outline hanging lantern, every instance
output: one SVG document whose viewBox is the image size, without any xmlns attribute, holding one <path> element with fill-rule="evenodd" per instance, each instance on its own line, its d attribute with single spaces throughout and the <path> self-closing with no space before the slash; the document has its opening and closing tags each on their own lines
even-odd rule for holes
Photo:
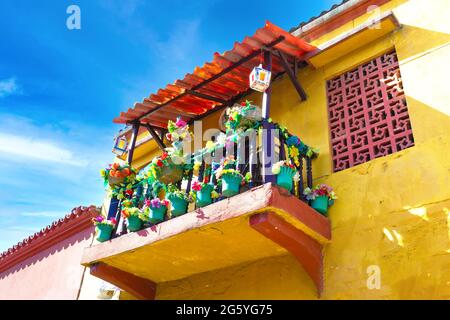
<svg viewBox="0 0 450 320">
<path fill-rule="evenodd" d="M 128 142 L 126 138 L 123 135 L 121 136 L 116 137 L 115 142 L 113 147 L 112 152 L 118 156 L 122 156 L 127 150 Z"/>
<path fill-rule="evenodd" d="M 255 67 L 252 71 L 249 76 L 250 88 L 253 88 L 252 89 L 260 92 L 264 92 L 270 85 L 271 76 L 271 72 L 267 70 L 262 67 L 262 64 L 258 65 L 260 66 Z"/>
</svg>

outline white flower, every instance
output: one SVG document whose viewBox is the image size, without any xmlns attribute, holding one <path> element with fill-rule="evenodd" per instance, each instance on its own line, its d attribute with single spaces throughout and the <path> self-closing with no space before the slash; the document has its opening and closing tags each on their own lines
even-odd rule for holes
<svg viewBox="0 0 450 320">
<path fill-rule="evenodd" d="M 172 154 L 171 159 L 174 164 L 183 164 L 184 162 L 184 158 L 177 155 L 173 155 Z"/>
<path fill-rule="evenodd" d="M 191 132 L 187 132 L 184 138 L 185 143 L 186 142 L 190 142 L 192 141 L 192 137 L 190 133 Z"/>
<path fill-rule="evenodd" d="M 280 173 L 281 169 L 281 164 L 282 166 L 283 161 L 282 161 L 275 163 L 272 167 L 272 173 L 276 175 Z"/>
<path fill-rule="evenodd" d="M 172 138 L 172 141 L 176 141 L 179 140 L 179 134 L 176 132 L 175 132 L 171 134 Z"/>
<path fill-rule="evenodd" d="M 220 133 L 217 137 L 217 140 L 216 140 L 219 145 L 225 145 L 227 137 L 226 136 L 224 133 Z"/>
</svg>

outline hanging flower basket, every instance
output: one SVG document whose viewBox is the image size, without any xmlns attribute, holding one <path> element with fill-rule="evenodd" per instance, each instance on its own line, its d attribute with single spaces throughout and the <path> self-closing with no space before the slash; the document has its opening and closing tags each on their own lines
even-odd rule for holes
<svg viewBox="0 0 450 320">
<path fill-rule="evenodd" d="M 171 215 L 175 217 L 178 216 L 182 215 L 186 213 L 188 208 L 188 200 L 186 200 L 183 196 L 179 196 L 175 194 L 171 193 L 167 196 L 171 204 Z"/>
<path fill-rule="evenodd" d="M 242 183 L 243 179 L 242 175 L 238 174 L 228 173 L 226 173 L 222 175 L 222 195 L 226 197 L 230 197 L 235 195 L 239 193 L 241 183 Z"/>
<path fill-rule="evenodd" d="M 147 179 L 152 182 L 158 181 L 164 184 L 170 184 L 179 182 L 183 176 L 184 163 L 182 158 L 174 155 L 170 155 L 165 151 L 161 156 L 155 157 L 149 165 L 143 169 L 144 174 L 143 174 L 142 178 Z"/>
<path fill-rule="evenodd" d="M 101 174 L 105 181 L 105 185 L 108 184 L 112 187 L 119 186 L 117 185 L 133 182 L 136 176 L 136 170 L 127 164 L 121 165 L 119 163 L 115 163 L 110 165 L 105 169 L 101 170 Z"/>
<path fill-rule="evenodd" d="M 227 121 L 225 122 L 226 132 L 236 132 L 236 130 L 240 129 L 244 131 L 248 129 L 257 127 L 262 119 L 262 111 L 260 107 L 251 104 L 251 101 L 246 100 L 240 104 L 236 104 L 226 110 Z"/>
<path fill-rule="evenodd" d="M 159 175 L 158 180 L 163 183 L 166 184 L 176 183 L 180 181 L 182 179 L 183 173 L 183 165 L 178 165 L 173 163 L 172 160 L 168 160 L 166 165 L 165 165 L 161 168 L 161 172 Z"/>
</svg>

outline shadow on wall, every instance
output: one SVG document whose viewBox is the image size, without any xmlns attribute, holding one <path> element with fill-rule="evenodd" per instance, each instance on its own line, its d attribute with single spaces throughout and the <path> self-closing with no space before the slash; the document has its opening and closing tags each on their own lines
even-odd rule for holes
<svg viewBox="0 0 450 320">
<path fill-rule="evenodd" d="M 234 266 L 198 274 L 183 279 L 172 281 L 159 283 L 156 298 L 158 300 L 172 300 L 185 299 L 189 300 L 206 299 L 216 300 L 219 299 L 286 299 L 317 299 L 317 291 L 313 282 L 304 270 L 300 263 L 292 255 L 288 254 L 244 263 Z"/>
<path fill-rule="evenodd" d="M 6 271 L 0 274 L 0 280 L 7 278 L 7 277 L 36 264 L 51 256 L 67 249 L 81 242 L 87 241 L 91 238 L 94 230 L 90 228 L 72 236 L 48 248 L 43 251 L 38 253 L 14 266 Z"/>
<path fill-rule="evenodd" d="M 416 99 L 409 95 L 406 95 L 407 105 L 414 137 L 416 144 L 423 142 L 430 138 L 438 136 L 444 136 L 450 134 L 450 115 L 443 112 L 439 111 L 441 106 L 430 106 Z M 449 101 L 444 101 L 441 103 L 449 103 Z M 420 128 L 420 130 L 415 130 L 415 128 Z"/>
<path fill-rule="evenodd" d="M 402 26 L 395 34 L 396 38 L 395 40 L 397 52 L 400 60 L 400 64 L 404 63 L 406 59 L 412 59 L 442 46 L 450 42 L 450 34 L 442 32 L 410 25 L 402 22 Z"/>
</svg>

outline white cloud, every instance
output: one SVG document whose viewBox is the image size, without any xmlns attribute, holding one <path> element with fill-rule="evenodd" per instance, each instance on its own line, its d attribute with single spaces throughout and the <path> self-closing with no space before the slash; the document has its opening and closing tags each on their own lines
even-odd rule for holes
<svg viewBox="0 0 450 320">
<path fill-rule="evenodd" d="M 20 213 L 21 216 L 32 217 L 45 217 L 56 218 L 64 216 L 64 214 L 60 211 L 42 211 L 38 212 L 28 212 Z"/>
<path fill-rule="evenodd" d="M 46 226 L 30 225 L 12 225 L 14 226 L 9 226 L 4 229 L 8 231 L 13 231 L 23 233 L 25 233 L 29 235 L 38 231 L 45 227 Z M 19 235 L 19 242 L 21 238 L 22 239 L 26 238 L 26 234 L 25 236 L 21 235 Z"/>
<path fill-rule="evenodd" d="M 159 53 L 159 56 L 170 61 L 183 62 L 185 61 L 192 62 L 194 54 L 198 47 L 199 39 L 199 32 L 200 20 L 187 21 L 177 21 L 174 26 L 167 40 L 156 43 L 156 47 Z"/>
<path fill-rule="evenodd" d="M 0 152 L 21 157 L 51 162 L 61 163 L 76 166 L 86 166 L 87 162 L 75 159 L 73 152 L 63 147 L 58 146 L 53 141 L 42 140 L 38 138 L 28 137 L 0 132 Z"/>
<path fill-rule="evenodd" d="M 8 78 L 10 79 L 0 80 L 0 98 L 15 94 L 20 92 L 20 89 L 17 83 L 15 78 Z"/>
</svg>

